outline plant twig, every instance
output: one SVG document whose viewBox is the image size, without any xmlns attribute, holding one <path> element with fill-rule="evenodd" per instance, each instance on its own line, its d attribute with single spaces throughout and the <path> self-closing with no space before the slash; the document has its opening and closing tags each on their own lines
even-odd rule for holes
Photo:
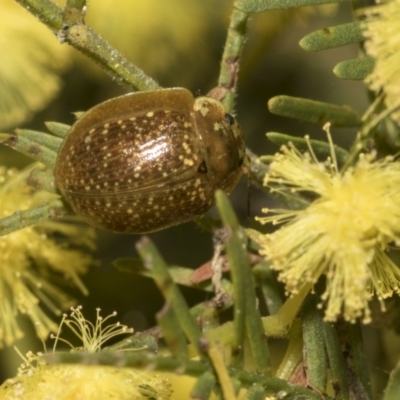
<svg viewBox="0 0 400 400">
<path fill-rule="evenodd" d="M 221 63 L 220 74 L 218 82 L 218 88 L 220 91 L 220 95 L 216 95 L 224 104 L 228 112 L 232 112 L 237 83 L 240 57 L 245 43 L 246 27 L 248 16 L 248 14 L 236 8 L 234 4 L 227 36 Z"/>
<path fill-rule="evenodd" d="M 16 0 L 26 9 L 34 15 L 54 32 L 63 42 L 64 40 L 84 54 L 101 67 L 119 84 L 133 91 L 140 90 L 154 90 L 161 87 L 141 70 L 131 63 L 103 39 L 88 27 L 74 14 L 73 18 L 70 16 L 66 17 L 62 9 L 48 0 Z M 73 2 L 68 2 L 67 7 L 71 7 Z M 65 21 L 72 22 L 72 25 L 66 25 Z M 76 0 L 81 6 L 82 2 Z"/>
</svg>

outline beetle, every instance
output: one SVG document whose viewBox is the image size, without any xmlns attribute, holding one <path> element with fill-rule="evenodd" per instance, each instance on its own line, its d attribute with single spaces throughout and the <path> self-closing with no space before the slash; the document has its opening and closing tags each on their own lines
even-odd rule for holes
<svg viewBox="0 0 400 400">
<path fill-rule="evenodd" d="M 241 132 L 234 118 L 226 112 L 223 104 L 214 98 L 205 96 L 194 98 L 189 90 L 182 88 L 171 88 L 152 91 L 131 93 L 108 100 L 91 108 L 78 119 L 71 128 L 60 149 L 55 168 L 56 184 L 65 199 L 76 213 L 92 226 L 105 230 L 122 233 L 146 233 L 159 230 L 197 218 L 203 214 L 214 205 L 214 193 L 217 188 L 229 193 L 240 179 L 245 150 Z"/>
</svg>

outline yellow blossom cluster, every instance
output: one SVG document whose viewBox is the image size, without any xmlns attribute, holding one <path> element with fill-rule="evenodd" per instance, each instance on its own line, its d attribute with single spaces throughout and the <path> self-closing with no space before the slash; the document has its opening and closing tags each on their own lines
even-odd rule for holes
<svg viewBox="0 0 400 400">
<path fill-rule="evenodd" d="M 360 156 L 357 164 L 340 172 L 333 154 L 326 162 L 319 162 L 312 152 L 303 154 L 291 144 L 281 149 L 270 166 L 270 170 L 265 179 L 265 185 L 291 198 L 303 199 L 304 205 L 302 209 L 290 210 L 264 209 L 270 216 L 258 218 L 261 223 L 285 224 L 274 232 L 266 235 L 260 240 L 261 252 L 271 263 L 272 268 L 279 271 L 279 279 L 284 283 L 289 294 L 296 293 L 310 283 L 314 284 L 322 276 L 326 276 L 326 288 L 321 301 L 326 304 L 325 321 L 335 321 L 342 314 L 347 321 L 353 322 L 361 316 L 366 324 L 371 318 L 368 303 L 374 293 L 381 300 L 399 292 L 400 282 L 400 270 L 386 254 L 391 245 L 400 246 L 400 163 L 390 157 L 376 161 L 373 154 Z"/>
<path fill-rule="evenodd" d="M 69 280 L 82 291 L 86 294 L 86 289 L 78 275 L 85 273 L 92 262 L 91 256 L 81 251 L 78 246 L 83 246 L 90 249 L 94 248 L 95 232 L 90 228 L 84 228 L 58 221 L 48 221 L 16 231 L 0 238 L 0 346 L 9 345 L 23 336 L 17 318 L 19 314 L 27 315 L 34 324 L 39 337 L 45 339 L 50 332 L 56 330 L 56 325 L 46 313 L 44 307 L 49 311 L 59 315 L 62 309 L 67 308 L 73 304 L 74 300 L 53 283 L 61 278 Z M 16 212 L 33 207 L 58 196 L 47 192 L 36 191 L 26 184 L 26 180 L 33 168 L 37 168 L 37 164 L 21 172 L 0 167 L 0 218 L 7 217 Z M 59 236 L 56 241 L 53 236 Z"/>
<path fill-rule="evenodd" d="M 20 369 L 17 377 L 7 380 L 0 388 L 0 398 L 6 400 L 40 400 L 47 399 L 70 400 L 110 400 L 114 399 L 125 400 L 170 400 L 172 392 L 171 386 L 167 378 L 161 375 L 157 375 L 131 368 L 122 368 L 109 366 L 65 365 L 51 365 L 46 362 L 43 354 L 28 353 Z M 59 342 L 66 342 L 59 336 L 63 325 L 67 325 L 82 341 L 82 347 L 78 348 L 71 347 L 73 351 L 93 353 L 101 351 L 102 346 L 108 339 L 134 331 L 118 323 L 108 325 L 108 318 L 115 316 L 115 312 L 104 319 L 100 315 L 100 310 L 97 310 L 97 317 L 95 325 L 85 319 L 81 311 L 81 307 L 73 308 L 69 316 L 65 315 L 58 329 L 54 350 Z"/>
<path fill-rule="evenodd" d="M 390 0 L 376 6 L 366 9 L 364 13 L 366 17 L 364 35 L 366 38 L 365 47 L 368 55 L 374 58 L 375 62 L 375 66 L 373 72 L 366 78 L 366 82 L 372 90 L 377 92 L 382 91 L 385 95 L 385 102 L 388 108 L 397 109 L 391 116 L 400 125 L 400 18 L 400 0 Z"/>
</svg>

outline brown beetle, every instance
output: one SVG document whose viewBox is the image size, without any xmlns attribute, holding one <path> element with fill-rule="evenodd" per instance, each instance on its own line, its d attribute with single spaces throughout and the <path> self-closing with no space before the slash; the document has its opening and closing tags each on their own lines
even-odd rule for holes
<svg viewBox="0 0 400 400">
<path fill-rule="evenodd" d="M 129 233 L 143 233 L 155 231 L 199 217 L 214 205 L 214 191 L 219 188 L 229 193 L 239 180 L 245 151 L 241 133 L 233 117 L 226 113 L 223 104 L 211 97 L 194 97 L 187 89 L 173 88 L 146 92 L 132 93 L 109 100 L 90 109 L 73 125 L 60 150 L 56 166 L 56 183 L 64 197 L 76 213 L 93 226 L 114 232 Z"/>
</svg>

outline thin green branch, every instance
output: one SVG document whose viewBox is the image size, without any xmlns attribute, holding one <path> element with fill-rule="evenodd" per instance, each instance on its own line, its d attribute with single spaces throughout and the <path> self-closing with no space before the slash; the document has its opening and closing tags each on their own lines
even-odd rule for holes
<svg viewBox="0 0 400 400">
<path fill-rule="evenodd" d="M 148 76 L 140 69 L 131 63 L 116 50 L 87 26 L 78 24 L 70 27 L 66 35 L 66 41 L 93 61 L 106 71 L 118 84 L 134 91 L 146 91 L 159 89 L 160 87 L 153 79 Z"/>
<path fill-rule="evenodd" d="M 19 3 L 26 9 L 36 17 L 44 24 L 50 28 L 55 33 L 62 28 L 63 22 L 63 10 L 58 6 L 49 0 L 15 0 Z"/>
<path fill-rule="evenodd" d="M 302 7 L 307 6 L 314 6 L 323 4 L 348 2 L 352 0 L 237 0 L 237 7 L 244 11 L 251 12 L 260 12 L 270 10 L 282 9 Z"/>
<path fill-rule="evenodd" d="M 237 84 L 240 57 L 244 47 L 248 15 L 247 13 L 237 9 L 234 4 L 231 16 L 228 32 L 221 63 L 220 73 L 218 81 L 218 88 L 222 90 L 222 95 L 216 96 L 224 103 L 227 112 L 231 112 L 233 108 L 234 100 Z"/>
<path fill-rule="evenodd" d="M 131 90 L 154 90 L 161 87 L 141 70 L 131 63 L 97 34 L 79 20 L 71 25 L 65 25 L 64 14 L 63 10 L 49 0 L 16 0 L 25 8 L 57 34 L 61 41 L 66 41 L 101 67 L 119 84 Z"/>
</svg>

